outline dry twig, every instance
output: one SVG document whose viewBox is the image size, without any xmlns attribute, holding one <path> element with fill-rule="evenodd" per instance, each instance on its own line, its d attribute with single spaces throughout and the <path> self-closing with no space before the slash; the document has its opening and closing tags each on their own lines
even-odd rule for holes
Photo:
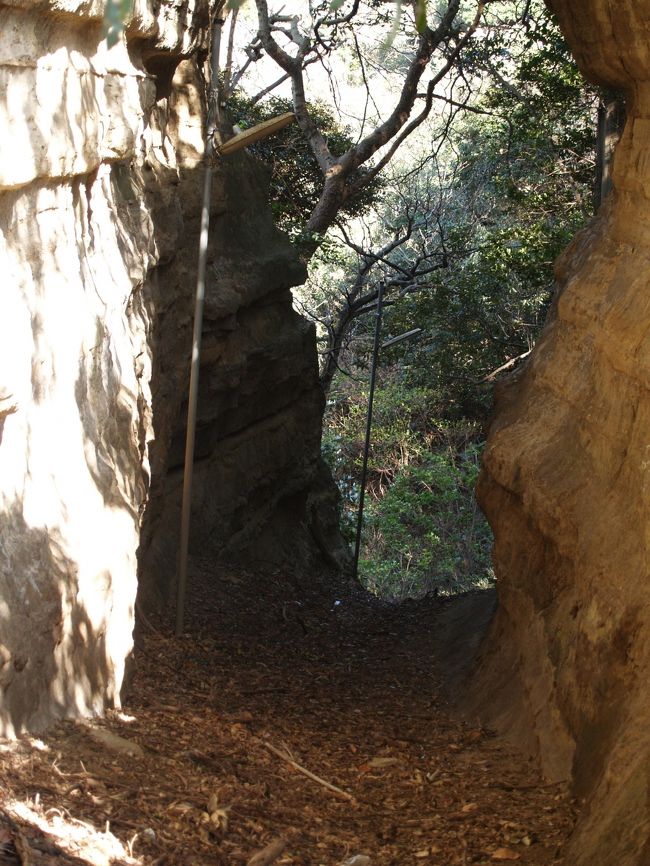
<svg viewBox="0 0 650 866">
<path fill-rule="evenodd" d="M 355 801 L 355 797 L 349 793 L 323 779 L 299 764 L 287 755 L 267 741 L 262 740 L 258 741 L 266 748 L 285 761 L 297 770 L 306 776 L 339 796 L 351 801 Z"/>
<path fill-rule="evenodd" d="M 247 866 L 267 866 L 275 861 L 282 853 L 286 847 L 287 843 L 286 839 L 278 838 L 259 851 L 248 861 Z"/>
</svg>

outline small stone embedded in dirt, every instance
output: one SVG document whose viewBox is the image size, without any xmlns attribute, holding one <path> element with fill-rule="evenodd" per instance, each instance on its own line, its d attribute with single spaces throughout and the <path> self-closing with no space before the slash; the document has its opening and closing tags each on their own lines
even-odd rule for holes
<svg viewBox="0 0 650 866">
<path fill-rule="evenodd" d="M 511 849 L 505 848 L 499 848 L 493 852 L 492 857 L 493 860 L 504 861 L 514 861 L 520 859 L 520 855 L 516 852 Z"/>
<path fill-rule="evenodd" d="M 246 866 L 268 866 L 276 860 L 282 854 L 285 849 L 287 844 L 286 839 L 279 838 L 274 840 L 261 850 L 254 854 L 248 862 Z"/>
<path fill-rule="evenodd" d="M 372 866 L 371 858 L 366 855 L 354 855 L 343 862 L 340 866 Z"/>
<path fill-rule="evenodd" d="M 366 762 L 366 765 L 371 768 L 382 768 L 394 765 L 399 763 L 399 759 L 394 757 L 375 757 Z"/>
<path fill-rule="evenodd" d="M 234 723 L 246 724 L 254 721 L 254 715 L 249 711 L 242 711 L 230 717 L 230 721 Z"/>
</svg>

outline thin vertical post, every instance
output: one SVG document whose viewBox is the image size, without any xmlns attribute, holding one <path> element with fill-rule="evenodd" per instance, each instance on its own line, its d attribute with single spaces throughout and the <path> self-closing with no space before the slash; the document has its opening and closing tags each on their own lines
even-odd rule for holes
<svg viewBox="0 0 650 866">
<path fill-rule="evenodd" d="M 202 328 L 205 293 L 212 184 L 212 160 L 214 153 L 214 139 L 218 118 L 217 99 L 218 95 L 219 54 L 223 19 L 216 18 L 213 26 L 210 62 L 210 88 L 206 131 L 205 168 L 195 303 L 185 452 L 177 594 L 175 634 L 179 637 L 183 632 L 185 603 L 187 583 L 193 468 L 197 412 Z"/>
<path fill-rule="evenodd" d="M 606 196 L 607 159 L 606 154 L 607 126 L 607 107 L 601 99 L 598 106 L 597 115 L 596 158 L 596 174 L 594 194 L 594 214 L 598 211 Z"/>
<path fill-rule="evenodd" d="M 380 339 L 383 305 L 383 299 L 384 283 L 380 282 L 378 288 L 375 330 L 367 413 L 365 439 L 360 487 L 360 494 L 356 534 L 353 571 L 353 578 L 357 580 L 361 540 L 367 471 L 371 432 L 373 407 L 377 365 L 380 346 Z"/>
</svg>

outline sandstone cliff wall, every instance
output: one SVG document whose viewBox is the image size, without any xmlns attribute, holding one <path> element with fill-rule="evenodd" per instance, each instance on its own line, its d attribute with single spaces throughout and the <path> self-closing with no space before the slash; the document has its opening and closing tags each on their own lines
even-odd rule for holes
<svg viewBox="0 0 650 866">
<path fill-rule="evenodd" d="M 647 155 L 650 122 L 650 3 L 627 0 L 613 5 L 602 0 L 549 0 L 585 73 L 596 82 L 626 90 L 629 120 L 614 160 L 614 191 L 591 226 L 577 237 L 558 263 L 556 298 L 544 332 L 527 366 L 500 389 L 479 485 L 480 500 L 494 528 L 500 607 L 477 680 L 491 721 L 516 733 L 539 756 L 550 779 L 569 778 L 586 807 L 566 856 L 567 865 L 644 866 L 650 862 L 650 572 L 648 558 L 650 535 L 650 171 Z"/>
<path fill-rule="evenodd" d="M 43 726 L 56 716 L 92 714 L 119 702 L 125 661 L 131 648 L 138 566 L 143 584 L 153 589 L 175 571 L 179 468 L 183 434 L 183 397 L 187 387 L 200 204 L 203 90 L 195 57 L 208 46 L 206 0 L 136 0 L 125 44 L 108 50 L 100 29 L 104 2 L 10 0 L 0 4 L 0 258 L 3 276 L 0 298 L 0 735 Z M 261 541 L 272 516 L 281 515 L 312 555 L 319 530 L 310 513 L 315 499 L 331 497 L 331 487 L 319 480 L 320 396 L 312 331 L 291 309 L 290 286 L 304 277 L 287 242 L 275 231 L 264 208 L 265 178 L 245 155 L 218 166 L 212 204 L 214 224 L 202 375 L 196 514 L 193 542 L 202 548 L 247 550 L 252 534 Z"/>
</svg>

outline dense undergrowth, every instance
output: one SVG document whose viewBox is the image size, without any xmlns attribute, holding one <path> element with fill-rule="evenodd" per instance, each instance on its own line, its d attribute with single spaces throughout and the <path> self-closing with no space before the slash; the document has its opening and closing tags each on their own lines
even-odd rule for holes
<svg viewBox="0 0 650 866">
<path fill-rule="evenodd" d="M 410 386 L 400 381 L 398 370 L 382 370 L 375 399 L 359 575 L 362 583 L 377 596 L 395 600 L 432 593 L 445 595 L 491 586 L 494 580 L 490 558 L 491 532 L 473 494 L 479 468 L 481 433 L 479 424 L 466 420 L 442 421 L 440 397 L 430 388 Z M 341 492 L 343 530 L 350 543 L 354 541 L 368 397 L 368 388 L 352 380 L 340 378 L 336 384 L 327 411 L 323 450 Z"/>
</svg>

